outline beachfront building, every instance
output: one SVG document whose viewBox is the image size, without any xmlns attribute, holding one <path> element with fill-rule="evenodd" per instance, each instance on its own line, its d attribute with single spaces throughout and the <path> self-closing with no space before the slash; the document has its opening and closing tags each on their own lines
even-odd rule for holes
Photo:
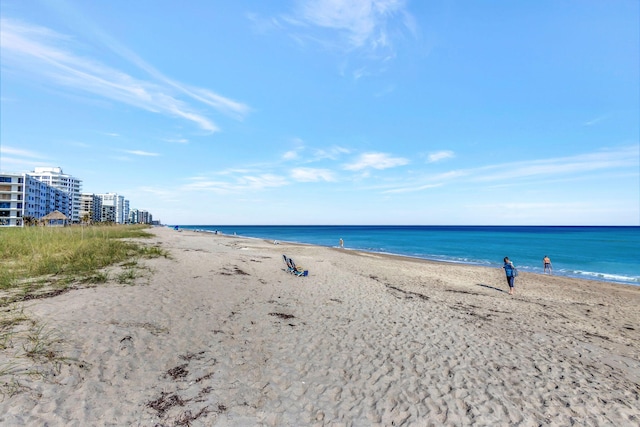
<svg viewBox="0 0 640 427">
<path fill-rule="evenodd" d="M 116 221 L 116 217 L 115 208 L 114 206 L 106 205 L 102 205 L 101 208 L 101 222 L 111 223 L 115 223 Z"/>
<path fill-rule="evenodd" d="M 81 201 L 79 215 L 81 222 L 96 223 L 101 221 L 102 209 L 102 205 L 100 197 L 92 193 L 81 193 Z"/>
<path fill-rule="evenodd" d="M 0 226 L 4 227 L 13 226 L 23 226 L 24 198 L 24 174 L 4 173 L 0 173 Z"/>
<path fill-rule="evenodd" d="M 133 209 L 130 213 L 129 218 L 129 223 L 134 224 L 152 224 L 153 220 L 152 216 L 148 211 L 144 210 Z"/>
<path fill-rule="evenodd" d="M 129 201 L 128 199 L 124 199 L 123 202 L 123 223 L 129 223 L 130 213 Z"/>
<path fill-rule="evenodd" d="M 46 183 L 35 178 L 29 174 L 24 174 L 24 205 L 23 217 L 27 217 L 34 218 L 38 220 L 50 213 L 57 210 L 69 218 L 71 217 L 71 207 L 68 193 L 60 189 L 51 186 Z"/>
<path fill-rule="evenodd" d="M 124 196 L 119 195 L 116 193 L 95 194 L 100 198 L 102 211 L 100 221 L 105 222 L 111 222 L 120 224 L 124 224 L 126 222 L 127 216 L 125 216 L 125 211 L 128 216 L 129 206 L 129 201 L 124 199 Z"/>
<path fill-rule="evenodd" d="M 79 179 L 67 174 L 64 174 L 62 168 L 58 167 L 36 167 L 33 172 L 28 173 L 30 176 L 57 189 L 64 191 L 67 195 L 70 208 L 70 215 L 67 215 L 72 223 L 80 223 L 80 210 L 82 181 Z"/>
<path fill-rule="evenodd" d="M 25 173 L 8 173 L 0 172 L 0 226 L 4 227 L 15 226 L 24 226 L 27 218 L 38 220 L 50 213 L 57 210 L 66 216 L 70 216 L 71 210 L 68 194 L 64 191 L 53 187 Z"/>
</svg>

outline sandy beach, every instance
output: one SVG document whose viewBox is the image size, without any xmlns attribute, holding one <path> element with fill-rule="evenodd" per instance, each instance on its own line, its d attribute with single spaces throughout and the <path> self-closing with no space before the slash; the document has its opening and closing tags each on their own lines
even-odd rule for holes
<svg viewBox="0 0 640 427">
<path fill-rule="evenodd" d="M 332 248 L 273 242 L 157 227 L 149 230 L 156 236 L 142 242 L 166 249 L 172 257 L 140 261 L 144 268 L 133 285 L 110 283 L 70 290 L 53 297 L 26 301 L 2 309 L 6 313 L 23 313 L 25 319 L 0 344 L 1 426 L 537 426 L 541 425 L 640 426 L 640 287 L 523 273 L 516 280 L 516 295 L 510 297 L 502 269 L 432 262 Z M 310 272 L 307 277 L 297 277 L 284 271 L 283 253 Z M 37 358 L 24 354 L 35 346 L 43 347 Z"/>
</svg>

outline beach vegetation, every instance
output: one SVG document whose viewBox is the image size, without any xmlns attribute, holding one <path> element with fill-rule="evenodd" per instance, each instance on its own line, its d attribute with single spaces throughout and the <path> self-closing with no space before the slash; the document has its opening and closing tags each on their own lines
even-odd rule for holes
<svg viewBox="0 0 640 427">
<path fill-rule="evenodd" d="M 85 283 L 92 284 L 98 284 L 105 283 L 109 280 L 109 276 L 107 272 L 99 271 L 85 278 Z"/>
<path fill-rule="evenodd" d="M 40 324 L 28 331 L 26 338 L 23 343 L 23 349 L 26 356 L 35 359 L 42 359 L 51 360 L 55 358 L 56 354 L 52 349 L 53 344 L 59 341 L 43 324 Z"/>
<path fill-rule="evenodd" d="M 133 268 L 127 268 L 122 271 L 116 276 L 116 281 L 121 284 L 132 284 L 138 276 L 137 271 Z"/>
<path fill-rule="evenodd" d="M 23 301 L 56 296 L 75 288 L 106 283 L 112 278 L 118 283 L 133 284 L 145 267 L 138 261 L 143 258 L 169 257 L 169 253 L 159 247 L 145 244 L 144 239 L 153 236 L 144 225 L 101 225 L 91 226 L 84 225 L 67 227 L 0 228 L 0 349 L 3 353 L 0 358 L 0 396 L 11 396 L 27 390 L 20 379 L 33 375 L 45 377 L 60 371 L 61 367 L 72 360 L 63 357 L 57 347 L 61 340 L 54 330 L 29 318 L 18 304 Z M 12 356 L 8 353 L 17 350 Z"/>
<path fill-rule="evenodd" d="M 107 267 L 117 265 L 130 269 L 134 268 L 139 258 L 168 257 L 168 252 L 158 247 L 146 245 L 140 240 L 153 236 L 146 229 L 146 225 L 100 225 L 96 226 L 0 228 L 0 291 L 5 291 L 0 299 L 0 306 L 22 299 L 37 292 L 44 287 L 59 289 L 65 289 L 75 284 L 92 284 L 103 283 L 108 280 L 108 273 L 103 270 Z M 132 278 L 135 274 L 128 272 L 127 277 Z"/>
</svg>

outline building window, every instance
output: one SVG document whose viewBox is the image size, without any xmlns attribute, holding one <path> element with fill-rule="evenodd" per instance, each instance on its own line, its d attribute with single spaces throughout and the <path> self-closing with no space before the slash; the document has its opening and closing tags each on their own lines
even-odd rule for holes
<svg viewBox="0 0 640 427">
<path fill-rule="evenodd" d="M 12 182 L 12 178 L 11 177 L 1 176 L 0 177 L 0 182 L 6 182 L 10 183 Z"/>
</svg>

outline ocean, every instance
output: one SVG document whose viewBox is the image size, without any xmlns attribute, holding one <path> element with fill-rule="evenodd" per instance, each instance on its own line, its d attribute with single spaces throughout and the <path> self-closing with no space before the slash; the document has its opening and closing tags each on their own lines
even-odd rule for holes
<svg viewBox="0 0 640 427">
<path fill-rule="evenodd" d="M 538 273 L 543 273 L 542 259 L 546 254 L 552 261 L 554 275 L 558 275 L 611 282 L 640 285 L 640 227 L 529 226 L 241 226 L 219 225 L 193 225 L 180 228 L 265 239 L 337 247 L 342 237 L 345 249 L 350 249 L 407 256 L 431 260 L 478 265 L 500 268 L 504 257 L 508 256 L 520 270 Z"/>
</svg>

